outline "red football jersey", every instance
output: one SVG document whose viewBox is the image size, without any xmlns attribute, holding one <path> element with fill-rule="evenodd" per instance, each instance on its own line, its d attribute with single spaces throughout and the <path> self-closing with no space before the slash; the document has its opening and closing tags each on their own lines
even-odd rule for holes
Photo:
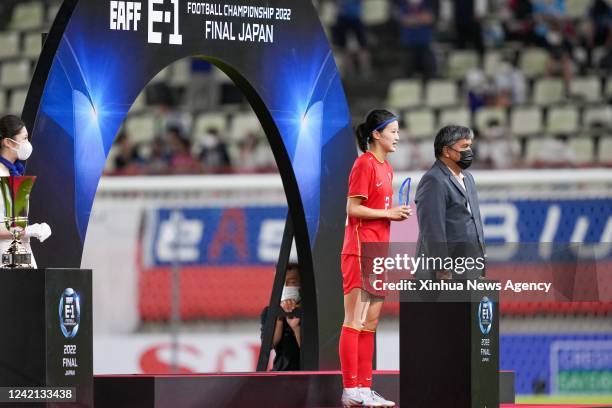
<svg viewBox="0 0 612 408">
<path fill-rule="evenodd" d="M 381 162 L 369 151 L 357 158 L 350 173 L 348 197 L 364 197 L 363 205 L 375 209 L 386 209 L 392 206 L 393 187 L 392 189 L 393 169 L 387 161 Z M 361 255 L 361 244 L 365 242 L 388 242 L 390 235 L 390 219 L 364 219 L 347 216 L 342 254 Z"/>
</svg>

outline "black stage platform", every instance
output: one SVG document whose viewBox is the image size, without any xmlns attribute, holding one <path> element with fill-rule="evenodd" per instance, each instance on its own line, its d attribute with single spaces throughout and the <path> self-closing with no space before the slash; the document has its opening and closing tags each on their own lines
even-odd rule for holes
<svg viewBox="0 0 612 408">
<path fill-rule="evenodd" d="M 96 376 L 94 380 L 95 408 L 154 408 L 249 407 L 284 408 L 315 407 L 338 407 L 341 389 L 341 375 L 339 371 L 321 371 L 317 372 L 271 372 L 182 375 L 130 375 Z M 373 388 L 387 398 L 399 402 L 399 371 L 375 371 Z M 514 372 L 500 372 L 500 395 L 502 403 L 514 403 Z"/>
</svg>

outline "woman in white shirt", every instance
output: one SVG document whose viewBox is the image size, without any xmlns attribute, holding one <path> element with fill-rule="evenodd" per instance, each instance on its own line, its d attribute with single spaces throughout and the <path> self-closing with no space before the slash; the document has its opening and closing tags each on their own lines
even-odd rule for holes
<svg viewBox="0 0 612 408">
<path fill-rule="evenodd" d="M 24 175 L 25 167 L 23 162 L 29 158 L 33 149 L 31 144 L 28 139 L 28 133 L 24 123 L 19 117 L 12 115 L 6 115 L 0 119 L 0 177 Z M 42 242 L 52 234 L 50 228 L 47 223 L 27 225 L 21 240 L 29 251 L 29 238 L 34 236 Z M 8 231 L 4 222 L 0 223 L 0 255 L 6 252 L 13 238 L 12 234 Z M 0 217 L 4 221 L 5 212 L 4 209 L 4 201 L 0 199 Z M 34 260 L 32 257 L 32 266 L 37 267 Z"/>
</svg>

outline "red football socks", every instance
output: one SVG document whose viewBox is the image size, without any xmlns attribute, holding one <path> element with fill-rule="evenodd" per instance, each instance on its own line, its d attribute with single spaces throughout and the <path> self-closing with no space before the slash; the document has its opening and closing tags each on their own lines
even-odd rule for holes
<svg viewBox="0 0 612 408">
<path fill-rule="evenodd" d="M 339 354 L 344 388 L 353 388 L 358 386 L 358 372 L 360 352 L 359 342 L 360 340 L 360 330 L 347 326 L 343 325 L 340 336 L 339 345 Z M 371 358 L 370 360 L 370 368 L 371 366 Z"/>
<path fill-rule="evenodd" d="M 364 329 L 359 333 L 358 354 L 358 374 L 357 381 L 359 387 L 371 388 L 372 380 L 372 373 L 373 357 L 375 338 L 375 331 L 372 331 Z"/>
</svg>

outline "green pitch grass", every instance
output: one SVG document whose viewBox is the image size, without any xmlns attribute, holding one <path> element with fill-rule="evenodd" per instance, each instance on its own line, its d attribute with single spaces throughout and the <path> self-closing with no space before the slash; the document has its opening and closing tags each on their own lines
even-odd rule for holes
<svg viewBox="0 0 612 408">
<path fill-rule="evenodd" d="M 542 396 L 520 395 L 516 397 L 516 402 L 520 404 L 597 404 L 608 404 L 612 407 L 612 394 L 608 395 L 582 395 L 578 396 L 574 395 L 570 396 L 548 396 L 546 395 Z"/>
</svg>

